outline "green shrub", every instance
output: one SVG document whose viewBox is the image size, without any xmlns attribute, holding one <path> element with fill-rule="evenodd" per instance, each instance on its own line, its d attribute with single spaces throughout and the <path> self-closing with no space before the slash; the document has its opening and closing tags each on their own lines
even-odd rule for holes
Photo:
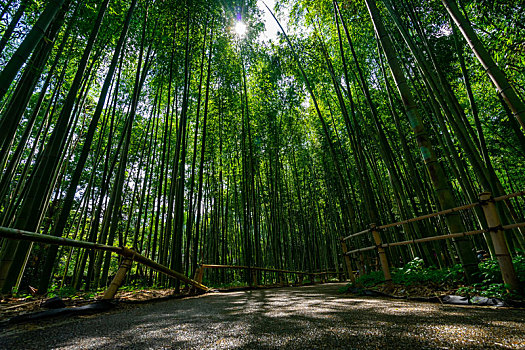
<svg viewBox="0 0 525 350">
<path fill-rule="evenodd" d="M 73 297 L 77 295 L 77 290 L 71 286 L 67 286 L 60 288 L 58 286 L 54 286 L 50 288 L 48 293 L 48 297 L 53 297 L 57 296 L 63 298 Z"/>
<path fill-rule="evenodd" d="M 498 263 L 496 259 L 489 259 L 484 261 L 479 264 L 480 274 L 480 282 L 468 286 L 464 286 L 464 276 L 462 267 L 459 264 L 449 268 L 437 269 L 434 267 L 425 267 L 422 259 L 416 257 L 401 268 L 393 268 L 391 272 L 393 283 L 409 286 L 411 285 L 436 283 L 458 288 L 457 293 L 461 295 L 477 295 L 489 297 L 495 297 L 503 299 L 524 299 L 525 295 L 519 295 L 514 292 L 509 292 L 508 287 L 502 282 L 501 275 Z M 367 275 L 361 276 L 356 280 L 357 284 L 367 287 L 372 287 L 384 281 L 383 273 L 380 271 L 374 271 Z M 513 264 L 519 280 L 524 287 L 525 285 L 525 254 L 522 252 L 513 258 Z"/>
</svg>

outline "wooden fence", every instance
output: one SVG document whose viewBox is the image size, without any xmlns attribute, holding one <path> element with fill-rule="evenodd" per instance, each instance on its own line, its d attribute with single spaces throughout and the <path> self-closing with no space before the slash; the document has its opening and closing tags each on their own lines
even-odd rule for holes
<svg viewBox="0 0 525 350">
<path fill-rule="evenodd" d="M 255 285 L 257 284 L 257 278 L 256 271 L 267 272 L 274 272 L 279 274 L 281 284 L 284 284 L 283 277 L 284 274 L 292 274 L 297 275 L 300 283 L 301 283 L 305 275 L 309 276 L 312 283 L 315 283 L 315 277 L 319 276 L 322 284 L 326 281 L 329 275 L 333 275 L 338 276 L 341 280 L 344 273 L 332 271 L 314 272 L 295 271 L 271 268 L 266 268 L 250 266 L 224 265 L 210 264 L 201 264 L 197 270 L 194 279 L 200 283 L 202 283 L 205 268 L 206 269 L 241 269 L 249 271 L 252 276 L 252 284 Z"/>
<path fill-rule="evenodd" d="M 386 283 L 391 283 L 391 276 L 385 248 L 461 237 L 486 233 L 490 233 L 494 248 L 495 255 L 498 261 L 504 283 L 514 290 L 519 290 L 519 284 L 505 238 L 504 231 L 521 227 L 525 227 L 525 222 L 512 224 L 503 226 L 496 208 L 495 203 L 500 201 L 504 201 L 525 195 L 524 191 L 493 198 L 491 193 L 486 192 L 479 195 L 479 202 L 469 204 L 393 223 L 378 226 L 372 223 L 368 229 L 355 233 L 341 239 L 343 253 L 345 257 L 346 265 L 349 272 L 351 272 L 351 261 L 349 256 L 354 254 L 372 250 L 377 250 Z M 385 229 L 439 216 L 447 215 L 453 213 L 474 208 L 481 207 L 485 216 L 488 227 L 485 229 L 427 237 L 398 242 L 388 243 L 382 243 L 381 238 L 380 231 Z M 374 241 L 375 245 L 347 251 L 347 242 L 356 237 L 371 233 Z M 353 273 L 348 273 L 353 281 Z"/>
<path fill-rule="evenodd" d="M 127 272 L 131 268 L 133 260 L 134 261 L 166 275 L 172 278 L 178 279 L 191 285 L 198 290 L 206 292 L 209 288 L 179 272 L 175 271 L 148 258 L 138 253 L 131 249 L 123 247 L 118 247 L 83 241 L 76 240 L 31 232 L 5 227 L 0 227 L 0 236 L 8 239 L 23 240 L 63 246 L 75 247 L 105 251 L 116 253 L 124 258 L 121 263 L 118 271 L 104 295 L 103 299 L 112 299 L 121 285 Z"/>
<path fill-rule="evenodd" d="M 105 293 L 102 299 L 112 299 L 115 295 L 125 279 L 126 274 L 131 268 L 134 261 L 166 275 L 172 278 L 178 279 L 189 284 L 197 290 L 205 292 L 210 289 L 202 284 L 202 280 L 204 269 L 217 269 L 221 268 L 230 269 L 246 269 L 253 272 L 257 271 L 276 272 L 280 274 L 293 274 L 301 276 L 308 275 L 313 283 L 316 276 L 320 276 L 321 282 L 325 281 L 328 275 L 338 275 L 341 273 L 333 272 L 308 272 L 284 270 L 279 269 L 255 267 L 243 266 L 217 265 L 201 264 L 194 279 L 189 278 L 183 274 L 158 263 L 126 247 L 118 247 L 107 245 L 42 234 L 4 227 L 0 227 L 0 237 L 17 240 L 23 240 L 48 244 L 106 251 L 118 254 L 123 257 L 118 270 L 116 274 Z"/>
</svg>

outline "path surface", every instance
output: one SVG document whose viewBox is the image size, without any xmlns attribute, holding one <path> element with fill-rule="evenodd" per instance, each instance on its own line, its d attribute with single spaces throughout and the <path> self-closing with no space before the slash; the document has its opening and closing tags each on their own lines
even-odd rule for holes
<svg viewBox="0 0 525 350">
<path fill-rule="evenodd" d="M 215 293 L 189 299 L 156 302 L 96 315 L 49 321 L 12 327 L 0 331 L 0 349 L 259 349 L 374 349 L 378 348 L 391 349 L 506 349 L 525 349 L 525 310 L 507 309 L 498 309 L 487 307 L 463 307 L 424 303 L 419 303 L 342 295 L 336 291 L 344 284 L 327 284 L 311 286 L 225 293 Z"/>
</svg>

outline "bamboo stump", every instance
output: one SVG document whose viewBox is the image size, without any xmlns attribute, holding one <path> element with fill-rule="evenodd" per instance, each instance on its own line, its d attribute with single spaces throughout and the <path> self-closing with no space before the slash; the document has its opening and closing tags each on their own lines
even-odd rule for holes
<svg viewBox="0 0 525 350">
<path fill-rule="evenodd" d="M 495 255 L 497 259 L 501 272 L 504 283 L 512 290 L 517 291 L 520 289 L 519 281 L 517 277 L 507 245 L 504 233 L 502 229 L 500 218 L 493 198 L 490 192 L 487 192 L 480 194 L 479 198 L 486 218 L 494 248 Z"/>
<path fill-rule="evenodd" d="M 123 284 L 126 274 L 132 265 L 132 258 L 126 256 L 122 261 L 120 266 L 116 274 L 105 293 L 102 299 L 105 300 L 113 299 L 117 292 L 120 286 Z"/>
</svg>

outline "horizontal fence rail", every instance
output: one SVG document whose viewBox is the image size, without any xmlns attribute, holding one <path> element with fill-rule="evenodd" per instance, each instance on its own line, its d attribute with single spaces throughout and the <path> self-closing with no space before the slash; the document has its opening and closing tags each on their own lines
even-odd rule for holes
<svg viewBox="0 0 525 350">
<path fill-rule="evenodd" d="M 23 240 L 56 245 L 83 248 L 112 252 L 134 261 L 173 278 L 178 279 L 191 285 L 197 289 L 206 292 L 209 288 L 179 272 L 175 271 L 148 258 L 138 253 L 131 249 L 124 247 L 117 247 L 90 242 L 82 241 L 42 234 L 4 227 L 0 227 L 0 236 L 8 239 Z"/>
<path fill-rule="evenodd" d="M 256 275 L 254 274 L 256 271 L 267 272 L 275 272 L 281 274 L 294 274 L 299 276 L 300 281 L 302 281 L 303 276 L 307 275 L 313 278 L 316 276 L 325 276 L 320 278 L 323 283 L 327 275 L 337 275 L 340 277 L 344 275 L 344 271 L 338 272 L 334 271 L 312 272 L 296 271 L 280 269 L 259 267 L 253 266 L 231 265 L 207 264 L 200 264 L 195 274 L 194 279 L 199 282 L 202 282 L 203 277 L 205 269 L 241 269 L 251 271 L 252 275 L 252 281 L 249 285 L 256 284 Z"/>
<path fill-rule="evenodd" d="M 503 232 L 508 230 L 525 227 L 525 222 L 517 223 L 502 226 L 494 203 L 501 201 L 507 201 L 510 199 L 525 196 L 525 191 L 522 191 L 497 197 L 493 197 L 488 192 L 480 194 L 480 198 L 479 202 L 472 203 L 409 219 L 393 223 L 378 226 L 371 224 L 369 228 L 342 238 L 341 242 L 343 246 L 343 256 L 348 257 L 354 254 L 377 249 L 385 276 L 385 280 L 390 284 L 391 278 L 384 248 L 414 244 L 481 234 L 490 233 L 494 246 L 495 254 L 501 269 L 503 280 L 514 289 L 518 289 L 519 285 L 508 250 Z M 387 243 L 382 243 L 379 232 L 388 228 L 399 226 L 443 215 L 447 215 L 461 211 L 471 209 L 477 207 L 482 207 L 489 228 L 484 229 L 427 237 L 420 238 L 397 242 Z M 348 251 L 345 242 L 355 237 L 365 234 L 366 233 L 372 233 L 374 239 L 375 245 Z M 347 268 L 351 269 L 350 261 L 347 259 Z"/>
<path fill-rule="evenodd" d="M 254 267 L 248 266 L 227 265 L 207 264 L 202 264 L 200 265 L 202 268 L 221 269 L 219 268 L 230 269 L 246 269 L 260 271 L 274 272 L 283 273 L 303 275 L 317 275 L 336 274 L 340 274 L 334 271 L 314 272 L 295 271 L 271 268 Z"/>
<path fill-rule="evenodd" d="M 432 218 L 438 216 L 450 214 L 461 211 L 470 209 L 479 206 L 483 204 L 482 202 L 476 202 L 461 206 L 444 210 L 438 212 L 422 215 L 418 217 L 400 221 L 393 223 L 377 226 L 377 230 L 381 230 L 414 222 L 420 221 L 426 219 Z M 495 202 L 502 201 L 518 197 L 525 196 L 525 191 L 518 192 L 493 198 L 491 199 Z M 364 230 L 350 235 L 341 239 L 348 240 L 354 237 L 359 236 L 363 234 L 371 232 L 370 228 Z"/>
</svg>

